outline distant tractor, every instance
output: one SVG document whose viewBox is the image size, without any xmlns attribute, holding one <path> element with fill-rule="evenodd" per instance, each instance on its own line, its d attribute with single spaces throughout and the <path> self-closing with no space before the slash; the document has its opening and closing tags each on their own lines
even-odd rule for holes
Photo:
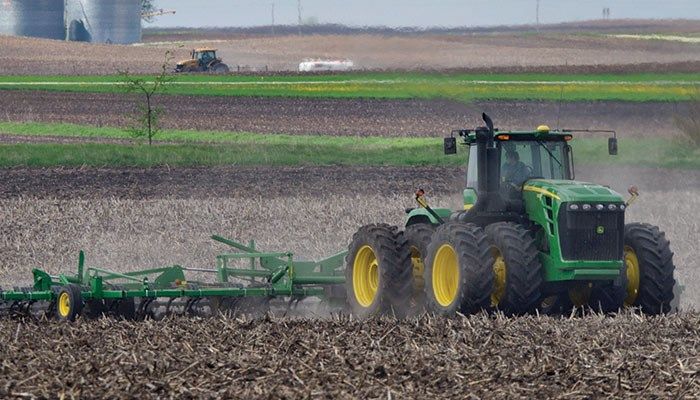
<svg viewBox="0 0 700 400">
<path fill-rule="evenodd" d="M 573 150 L 568 143 L 573 137 L 571 131 L 552 131 L 544 125 L 532 131 L 497 131 L 488 115 L 484 114 L 485 127 L 457 131 L 469 153 L 463 209 L 457 211 L 429 206 L 421 189 L 415 194 L 420 208 L 408 209 L 405 230 L 383 224 L 372 224 L 360 228 L 353 238 L 346 260 L 346 281 L 347 301 L 353 313 L 362 317 L 380 314 L 405 314 L 413 310 L 442 315 L 498 310 L 510 315 L 533 313 L 569 313 L 577 307 L 588 307 L 596 311 L 613 312 L 626 306 L 636 307 L 649 314 L 667 314 L 678 301 L 674 297 L 674 268 L 669 242 L 660 228 L 644 223 L 625 223 L 625 209 L 637 195 L 636 187 L 630 188 L 631 199 L 627 201 L 609 187 L 574 180 Z M 445 138 L 445 154 L 457 153 L 457 137 Z M 617 154 L 617 138 L 609 137 L 609 154 Z"/>
<path fill-rule="evenodd" d="M 222 62 L 222 59 L 217 57 L 216 53 L 217 49 L 211 48 L 201 48 L 192 50 L 190 59 L 178 62 L 175 69 L 175 72 L 200 72 L 223 73 L 228 73 L 230 70 L 226 64 Z"/>
</svg>

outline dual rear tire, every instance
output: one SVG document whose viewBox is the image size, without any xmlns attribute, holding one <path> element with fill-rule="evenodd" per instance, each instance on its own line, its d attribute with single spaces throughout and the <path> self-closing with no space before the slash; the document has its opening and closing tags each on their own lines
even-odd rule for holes
<svg viewBox="0 0 700 400">
<path fill-rule="evenodd" d="M 436 228 L 428 224 L 418 224 L 407 227 L 405 233 L 387 225 L 375 224 L 362 227 L 353 238 L 346 261 L 346 279 L 347 301 L 353 314 L 362 318 L 385 314 L 404 316 L 423 309 L 437 315 L 470 314 L 481 311 L 500 311 L 508 315 L 521 315 L 539 310 L 544 313 L 570 312 L 573 307 L 586 307 L 597 312 L 609 313 L 619 311 L 623 306 L 636 307 L 646 314 L 661 314 L 670 312 L 674 294 L 674 268 L 669 242 L 658 228 L 647 224 L 627 224 L 624 235 L 624 262 L 620 277 L 616 282 L 581 284 L 553 297 L 553 304 L 544 298 L 543 283 L 544 272 L 535 240 L 526 228 L 518 224 L 507 222 L 495 223 L 482 229 L 475 225 L 451 221 Z"/>
</svg>

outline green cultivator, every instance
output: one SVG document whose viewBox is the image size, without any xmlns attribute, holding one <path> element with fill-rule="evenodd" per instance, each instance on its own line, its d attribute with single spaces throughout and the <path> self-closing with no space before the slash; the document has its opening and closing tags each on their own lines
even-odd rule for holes
<svg viewBox="0 0 700 400">
<path fill-rule="evenodd" d="M 254 313 L 267 310 L 271 300 L 283 300 L 288 308 L 303 298 L 318 297 L 333 307 L 342 307 L 361 318 L 384 314 L 402 316 L 425 312 L 446 316 L 496 310 L 511 315 L 530 313 L 567 313 L 585 307 L 606 313 L 633 306 L 648 314 L 668 313 L 679 304 L 670 243 L 657 227 L 640 223 L 625 223 L 625 210 L 638 195 L 636 188 L 631 188 L 629 201 L 608 187 L 574 180 L 573 151 L 568 142 L 573 139 L 571 130 L 553 131 L 542 125 L 534 131 L 499 132 L 484 113 L 485 127 L 456 131 L 469 152 L 463 210 L 434 209 L 429 206 L 421 189 L 415 195 L 420 207 L 408 209 L 404 230 L 381 223 L 361 227 L 353 237 L 348 250 L 317 262 L 295 261 L 291 253 L 265 253 L 217 235 L 212 238 L 239 251 L 218 255 L 215 269 L 195 269 L 178 266 L 125 273 L 85 267 L 81 252 L 77 275 L 52 275 L 34 269 L 34 287 L 1 292 L 2 308 L 6 313 L 47 313 L 67 321 L 79 316 L 113 315 L 122 318 L 157 318 L 172 312 L 201 315 Z M 445 138 L 445 154 L 457 153 L 457 137 Z M 215 276 L 207 281 L 192 281 L 185 275 L 197 273 Z M 617 139 L 609 138 L 609 154 L 617 154 Z M 241 259 L 250 261 L 242 266 Z"/>
<path fill-rule="evenodd" d="M 343 302 L 343 292 L 337 288 L 345 282 L 342 268 L 344 252 L 317 262 L 296 261 L 290 252 L 270 253 L 257 251 L 253 242 L 249 246 L 218 236 L 211 236 L 214 240 L 230 246 L 238 252 L 218 254 L 214 269 L 188 268 L 176 265 L 168 267 L 123 273 L 85 266 L 84 255 L 80 253 L 77 273 L 73 275 L 65 274 L 53 276 L 39 269 L 34 270 L 34 286 L 27 288 L 18 288 L 0 293 L 3 313 L 14 315 L 41 314 L 71 321 L 80 315 L 87 317 L 110 315 L 123 319 L 157 318 L 174 313 L 205 316 L 220 313 L 236 315 L 266 312 L 272 298 L 286 298 L 289 306 L 302 299 L 313 296 L 326 298 L 331 304 Z M 215 278 L 205 281 L 188 280 L 187 274 L 209 274 Z M 244 266 L 236 260 L 247 260 Z"/>
</svg>

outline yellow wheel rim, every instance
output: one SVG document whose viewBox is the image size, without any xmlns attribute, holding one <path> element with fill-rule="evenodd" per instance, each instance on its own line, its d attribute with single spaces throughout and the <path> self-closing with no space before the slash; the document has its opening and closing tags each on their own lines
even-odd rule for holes
<svg viewBox="0 0 700 400">
<path fill-rule="evenodd" d="M 424 272 L 425 268 L 421 253 L 415 246 L 411 246 L 410 250 L 411 254 L 411 258 L 413 274 L 414 278 L 414 289 L 417 291 L 421 291 L 424 286 Z"/>
<path fill-rule="evenodd" d="M 446 307 L 450 306 L 455 300 L 457 296 L 459 281 L 459 264 L 457 255 L 455 249 L 449 244 L 444 244 L 437 250 L 432 268 L 432 288 L 436 300 L 441 306 Z"/>
<path fill-rule="evenodd" d="M 369 245 L 365 245 L 358 250 L 355 256 L 353 267 L 353 289 L 357 302 L 363 307 L 368 307 L 374 302 L 379 285 L 379 264 L 374 251 Z"/>
<path fill-rule="evenodd" d="M 626 267 L 626 273 L 628 282 L 627 287 L 627 296 L 624 302 L 625 306 L 632 306 L 635 302 L 639 293 L 640 281 L 640 270 L 638 258 L 633 248 L 629 246 L 624 246 L 624 260 Z"/>
<path fill-rule="evenodd" d="M 494 256 L 495 260 L 493 264 L 494 280 L 494 288 L 491 294 L 491 304 L 494 308 L 499 305 L 505 296 L 506 286 L 506 263 L 501 253 L 498 249 L 494 249 Z"/>
<path fill-rule="evenodd" d="M 61 317 L 66 317 L 69 315 L 71 307 L 69 294 L 65 292 L 61 293 L 58 299 L 58 311 Z"/>
</svg>

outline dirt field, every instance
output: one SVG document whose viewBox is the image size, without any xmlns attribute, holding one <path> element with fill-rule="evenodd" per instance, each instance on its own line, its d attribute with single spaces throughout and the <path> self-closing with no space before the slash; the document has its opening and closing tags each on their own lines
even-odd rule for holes
<svg viewBox="0 0 700 400">
<path fill-rule="evenodd" d="M 700 46 L 684 43 L 616 38 L 587 34 L 545 33 L 538 35 L 504 33 L 500 34 L 475 35 L 421 34 L 410 36 L 360 34 L 356 35 L 262 36 L 238 36 L 221 39 L 184 40 L 148 43 L 144 46 L 99 45 L 36 39 L 0 37 L 0 74 L 113 74 L 121 70 L 143 73 L 156 72 L 163 61 L 166 50 L 173 51 L 176 59 L 186 58 L 190 48 L 202 46 L 217 46 L 220 50 L 220 54 L 235 71 L 238 65 L 245 70 L 296 71 L 300 61 L 309 57 L 351 58 L 359 69 L 466 69 L 511 71 L 555 68 L 562 72 L 610 70 L 670 70 L 697 71 L 697 65 L 700 61 Z"/>
<path fill-rule="evenodd" d="M 636 103 L 611 101 L 577 102 L 521 101 L 479 101 L 468 104 L 446 100 L 399 100 L 212 97 L 163 96 L 157 100 L 166 112 L 162 120 L 164 128 L 180 129 L 244 131 L 261 133 L 320 134 L 366 136 L 444 136 L 453 129 L 477 126 L 483 122 L 478 118 L 484 111 L 490 114 L 501 129 L 520 129 L 533 128 L 543 123 L 556 127 L 558 118 L 561 128 L 598 129 L 616 129 L 621 137 L 671 135 L 678 133 L 673 120 L 675 116 L 687 114 L 687 105 L 683 103 L 655 102 Z M 131 123 L 130 118 L 137 103 L 132 95 L 64 93 L 25 91 L 0 91 L 0 121 L 64 122 L 102 126 L 124 126 Z"/>
<path fill-rule="evenodd" d="M 360 322 L 336 318 L 325 320 L 268 320 L 254 321 L 221 319 L 202 321 L 187 319 L 134 323 L 101 320 L 68 326 L 56 323 L 22 324 L 11 321 L 0 321 L 0 356 L 3 360 L 0 378 L 0 397 L 84 398 L 267 398 L 286 399 L 309 398 L 343 399 L 360 398 L 572 398 L 666 398 L 689 399 L 700 397 L 698 340 L 699 316 L 695 314 L 653 319 L 629 315 L 613 319 L 594 316 L 572 320 L 530 317 L 510 319 L 479 316 L 451 320 L 427 319 L 405 321 L 379 320 Z"/>
</svg>

